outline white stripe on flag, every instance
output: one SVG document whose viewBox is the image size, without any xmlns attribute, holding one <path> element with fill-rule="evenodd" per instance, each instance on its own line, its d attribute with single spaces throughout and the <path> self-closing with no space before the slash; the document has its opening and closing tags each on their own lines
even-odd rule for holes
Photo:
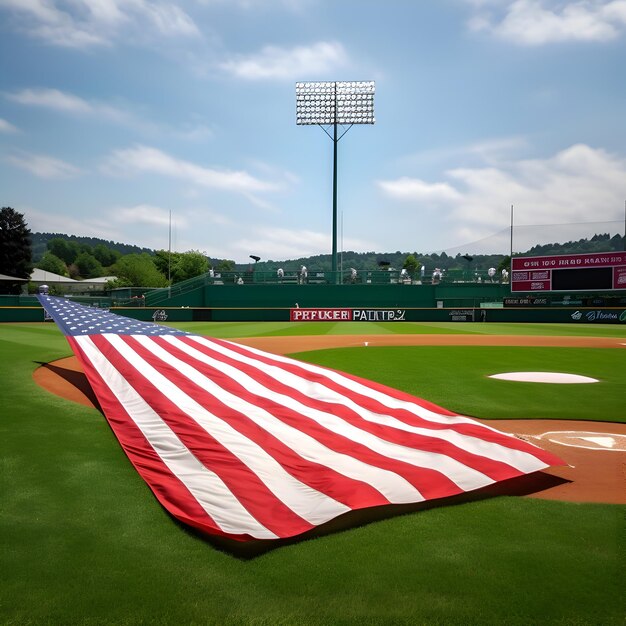
<svg viewBox="0 0 626 626">
<path fill-rule="evenodd" d="M 191 339 L 229 358 L 259 369 L 286 385 L 308 396 L 319 398 L 326 402 L 339 404 L 351 409 L 367 421 L 411 433 L 441 439 L 474 454 L 493 460 L 503 462 L 519 471 L 527 473 L 543 469 L 548 466 L 535 456 L 523 451 L 505 447 L 497 443 L 457 432 L 452 429 L 432 429 L 416 427 L 388 415 L 372 412 L 356 403 L 347 395 L 341 394 L 317 382 L 311 381 L 280 368 L 242 355 L 234 350 L 230 350 L 217 343 L 208 341 L 202 337 L 192 336 Z M 367 396 L 392 409 L 400 409 L 409 411 L 424 421 L 429 421 L 441 424 L 474 424 L 493 432 L 502 433 L 466 417 L 441 415 L 419 405 L 396 399 L 363 385 L 336 372 L 275 355 L 259 352 L 264 357 L 268 357 L 287 364 L 299 366 L 306 370 L 325 377 L 348 390 Z M 222 369 L 230 367 L 220 362 L 215 366 Z M 464 486 L 465 490 L 473 489 L 477 486 Z M 245 350 L 257 351 L 250 348 L 241 346 Z M 249 388 L 250 382 L 243 383 Z"/>
<path fill-rule="evenodd" d="M 277 438 L 284 444 L 305 459 L 325 466 L 354 480 L 365 482 L 384 495 L 386 499 L 393 503 L 408 503 L 425 500 L 419 491 L 404 478 L 391 471 L 373 466 L 351 456 L 334 451 L 307 434 L 283 422 L 267 411 L 223 389 L 212 380 L 188 364 L 173 356 L 149 338 L 138 336 L 134 338 L 161 360 L 172 365 L 190 380 L 206 390 L 223 403 L 244 414 L 262 428 Z M 248 376 L 229 366 L 216 361 L 174 337 L 165 336 L 163 339 L 195 359 L 218 368 L 233 379 L 255 392 L 263 391 L 265 397 L 274 400 L 289 400 L 284 396 L 274 394 L 258 384 Z M 296 410 L 303 414 L 307 408 L 292 402 Z M 285 406 L 291 403 L 284 401 Z"/>
<path fill-rule="evenodd" d="M 92 365 L 124 408 L 171 473 L 183 483 L 200 505 L 224 532 L 231 534 L 247 534 L 259 539 L 275 539 L 278 537 L 253 518 L 217 475 L 202 465 L 161 418 L 120 374 L 117 370 L 102 354 L 94 344 L 90 336 L 77 336 L 75 339 Z M 120 338 L 116 335 L 107 335 L 107 338 L 113 337 Z"/>
<path fill-rule="evenodd" d="M 239 348 L 258 356 L 288 365 L 296 365 L 304 370 L 327 378 L 353 392 L 367 396 L 392 409 L 404 409 L 422 419 L 441 424 L 477 424 L 470 418 L 458 415 L 448 416 L 437 413 L 420 405 L 394 398 L 351 379 L 343 376 L 337 372 L 304 362 L 261 351 L 251 347 L 239 344 L 235 344 Z M 189 339 L 202 343 L 208 347 L 217 351 L 226 350 L 221 344 L 214 343 L 201 336 L 190 335 Z M 223 352 L 235 359 L 245 362 L 248 358 L 234 351 Z M 262 363 L 263 368 L 272 367 Z"/>
<path fill-rule="evenodd" d="M 347 506 L 304 484 L 292 476 L 269 454 L 260 446 L 236 430 L 226 422 L 206 409 L 189 396 L 156 369 L 145 361 L 118 335 L 103 335 L 126 361 L 153 383 L 183 412 L 196 422 L 259 477 L 259 478 L 277 498 L 298 515 L 312 524 L 318 525 L 350 510 Z M 135 340 L 152 340 L 141 336 L 134 336 Z"/>
<path fill-rule="evenodd" d="M 315 421 L 326 429 L 363 445 L 383 456 L 403 462 L 415 467 L 431 469 L 441 473 L 465 491 L 485 486 L 494 482 L 491 478 L 449 456 L 435 452 L 430 452 L 400 445 L 390 442 L 358 428 L 331 413 L 311 408 L 284 394 L 279 393 L 265 387 L 243 372 L 229 365 L 214 359 L 190 347 L 185 347 L 185 343 L 164 338 L 197 359 L 219 369 L 253 393 L 289 408 Z M 274 374 L 277 380 L 292 387 L 300 384 L 297 376 L 287 376 L 288 372 L 275 369 Z M 399 502 L 396 495 L 392 502 Z M 268 367 L 263 364 L 265 372 Z"/>
</svg>

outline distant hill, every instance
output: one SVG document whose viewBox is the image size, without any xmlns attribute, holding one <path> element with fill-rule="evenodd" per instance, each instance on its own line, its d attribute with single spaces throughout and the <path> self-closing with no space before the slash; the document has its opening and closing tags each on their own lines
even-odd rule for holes
<svg viewBox="0 0 626 626">
<path fill-rule="evenodd" d="M 61 233 L 41 233 L 37 232 L 31 234 L 33 260 L 35 263 L 40 260 L 47 249 L 48 241 L 57 238 L 63 239 L 94 247 L 101 244 L 110 249 L 118 251 L 121 255 L 132 254 L 139 254 L 145 252 L 150 254 L 154 254 L 154 250 L 129 244 L 125 244 L 99 238 L 89 237 L 83 237 Z"/>
<path fill-rule="evenodd" d="M 412 254 L 420 267 L 423 263 L 431 271 L 435 266 L 446 270 L 453 269 L 468 269 L 485 270 L 491 267 L 497 267 L 505 257 L 497 254 L 474 254 L 470 263 L 459 253 L 452 257 L 444 252 L 440 254 L 427 254 L 414 251 L 376 252 L 364 252 L 344 251 L 341 255 L 341 265 L 346 272 L 352 267 L 359 270 L 379 269 L 381 262 L 387 262 L 389 267 L 401 269 L 408 255 Z M 597 234 L 590 239 L 534 246 L 523 254 L 533 256 L 603 252 L 624 250 L 624 239 L 621 235 Z M 32 233 L 33 262 L 37 263 L 46 251 L 48 241 L 55 238 L 62 238 L 93 247 L 101 244 L 122 254 L 155 253 L 153 249 L 91 237 L 81 237 L 59 233 Z M 274 271 L 280 267 L 287 271 L 297 271 L 304 264 L 309 270 L 329 271 L 333 265 L 330 253 L 280 261 L 269 260 L 257 262 L 256 268 L 260 271 Z M 254 264 L 251 260 L 249 263 L 235 264 L 235 270 L 243 271 Z M 214 268 L 222 260 L 210 256 L 209 261 Z"/>
<path fill-rule="evenodd" d="M 534 246 L 525 254 L 529 256 L 541 256 L 563 254 L 596 253 L 624 250 L 624 238 L 618 234 L 612 237 L 608 234 L 596 234 L 590 239 L 581 239 L 577 241 L 571 241 L 563 244 L 555 243 Z"/>
<path fill-rule="evenodd" d="M 435 266 L 446 270 L 459 269 L 485 270 L 491 267 L 497 268 L 501 261 L 508 257 L 501 254 L 473 254 L 470 262 L 459 253 L 452 257 L 443 251 L 441 254 L 421 253 L 413 251 L 398 251 L 385 253 L 344 251 L 341 255 L 343 270 L 347 271 L 352 267 L 358 270 L 379 269 L 381 261 L 389 262 L 389 267 L 401 269 L 407 256 L 412 253 L 419 266 L 424 265 L 431 271 Z M 624 250 L 624 238 L 620 235 L 598 234 L 589 239 L 583 239 L 561 243 L 553 243 L 535 246 L 522 254 L 528 256 L 589 253 Z M 331 254 L 281 261 L 263 261 L 256 264 L 259 271 L 274 271 L 281 266 L 285 271 L 296 271 L 304 264 L 309 270 L 331 270 Z M 244 266 L 238 266 L 239 270 Z"/>
</svg>

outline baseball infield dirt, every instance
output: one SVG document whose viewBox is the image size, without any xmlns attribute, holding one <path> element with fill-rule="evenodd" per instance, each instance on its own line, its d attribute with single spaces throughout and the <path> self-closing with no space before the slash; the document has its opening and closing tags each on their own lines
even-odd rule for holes
<svg viewBox="0 0 626 626">
<path fill-rule="evenodd" d="M 556 454 L 566 462 L 567 466 L 550 468 L 543 472 L 538 472 L 522 481 L 496 487 L 495 492 L 562 501 L 626 504 L 626 424 L 615 423 L 556 420 L 485 420 L 489 425 L 502 431 L 514 434 Z M 246 345 L 277 354 L 283 354 L 341 347 L 363 346 L 367 342 L 368 346 L 421 345 L 475 345 L 572 347 L 625 348 L 624 339 L 580 337 L 445 335 L 343 335 L 258 337 L 232 340 Z M 40 366 L 34 373 L 34 380 L 46 390 L 75 402 L 98 408 L 95 396 L 76 358 L 70 357 Z"/>
</svg>

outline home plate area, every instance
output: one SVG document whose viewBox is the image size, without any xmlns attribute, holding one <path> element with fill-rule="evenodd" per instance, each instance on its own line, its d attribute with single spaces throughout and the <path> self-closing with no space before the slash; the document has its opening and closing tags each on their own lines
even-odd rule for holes
<svg viewBox="0 0 626 626">
<path fill-rule="evenodd" d="M 554 443 L 566 446 L 582 448 L 593 450 L 608 451 L 626 452 L 626 435 L 593 432 L 575 431 L 550 431 L 532 438 L 539 440 L 548 440 Z"/>
</svg>

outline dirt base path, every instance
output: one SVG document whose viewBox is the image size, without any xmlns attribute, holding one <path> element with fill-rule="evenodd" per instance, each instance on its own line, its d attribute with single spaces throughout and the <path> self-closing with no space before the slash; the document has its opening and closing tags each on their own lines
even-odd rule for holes
<svg viewBox="0 0 626 626">
<path fill-rule="evenodd" d="M 589 502 L 626 504 L 626 424 L 556 420 L 478 420 L 504 432 L 515 434 L 557 455 L 569 465 L 536 473 L 512 484 L 503 485 L 500 493 L 574 502 Z M 239 343 L 277 354 L 343 347 L 374 346 L 439 345 L 474 345 L 625 348 L 625 339 L 580 337 L 496 336 L 459 335 L 342 335 L 258 337 L 233 340 Z M 94 394 L 76 357 L 69 357 L 43 365 L 34 372 L 34 379 L 41 386 L 52 393 L 87 406 L 99 408 Z M 492 490 L 498 492 L 497 486 Z"/>
</svg>

